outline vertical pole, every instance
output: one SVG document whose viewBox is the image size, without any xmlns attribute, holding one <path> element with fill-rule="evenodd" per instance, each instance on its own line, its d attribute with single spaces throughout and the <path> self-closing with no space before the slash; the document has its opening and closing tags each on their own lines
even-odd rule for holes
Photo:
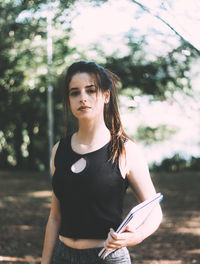
<svg viewBox="0 0 200 264">
<path fill-rule="evenodd" d="M 52 56 L 53 52 L 52 41 L 52 13 L 51 0 L 47 0 L 47 65 L 48 73 L 47 80 L 48 84 L 47 91 L 47 109 L 48 127 L 48 131 L 49 151 L 49 173 L 51 173 L 51 154 L 53 146 L 53 140 L 54 136 L 53 125 L 54 122 L 53 117 L 53 95 L 52 76 Z"/>
</svg>

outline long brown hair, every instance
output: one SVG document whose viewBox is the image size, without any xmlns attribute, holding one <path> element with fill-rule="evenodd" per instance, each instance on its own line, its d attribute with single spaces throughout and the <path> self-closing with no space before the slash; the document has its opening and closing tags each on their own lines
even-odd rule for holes
<svg viewBox="0 0 200 264">
<path fill-rule="evenodd" d="M 104 92 L 110 90 L 110 98 L 109 103 L 104 105 L 104 119 L 105 123 L 111 134 L 111 154 L 110 159 L 114 162 L 116 158 L 120 158 L 122 154 L 125 154 L 125 149 L 124 144 L 128 137 L 124 131 L 122 125 L 118 108 L 117 95 L 117 85 L 119 82 L 119 77 L 115 74 L 99 65 L 93 62 L 78 61 L 72 64 L 68 69 L 66 73 L 64 84 L 64 94 L 63 99 L 64 115 L 65 131 L 64 138 L 66 141 L 68 125 L 69 109 L 70 111 L 69 102 L 69 84 L 73 76 L 77 73 L 86 73 L 93 74 L 95 78 L 97 87 L 98 90 Z"/>
</svg>

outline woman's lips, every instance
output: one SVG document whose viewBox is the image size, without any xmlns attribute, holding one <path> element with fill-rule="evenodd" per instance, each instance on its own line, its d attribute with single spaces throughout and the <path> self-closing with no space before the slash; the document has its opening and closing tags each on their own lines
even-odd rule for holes
<svg viewBox="0 0 200 264">
<path fill-rule="evenodd" d="M 82 111 L 90 109 L 92 107 L 86 106 L 81 106 L 77 109 L 80 111 Z"/>
</svg>

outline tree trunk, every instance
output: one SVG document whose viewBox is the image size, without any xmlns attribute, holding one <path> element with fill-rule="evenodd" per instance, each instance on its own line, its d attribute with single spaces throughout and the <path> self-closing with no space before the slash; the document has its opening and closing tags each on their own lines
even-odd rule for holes
<svg viewBox="0 0 200 264">
<path fill-rule="evenodd" d="M 33 143 L 34 137 L 33 131 L 34 125 L 33 123 L 28 123 L 27 126 L 28 133 L 30 141 L 30 144 L 28 146 L 28 150 L 29 154 L 28 159 L 28 165 L 29 169 L 35 169 L 34 156 L 34 147 Z"/>
<path fill-rule="evenodd" d="M 23 168 L 23 158 L 21 148 L 22 142 L 23 144 L 22 131 L 22 126 L 19 121 L 19 123 L 16 126 L 15 130 L 14 131 L 14 149 L 16 157 L 16 163 L 17 161 L 16 168 L 21 169 Z"/>
</svg>

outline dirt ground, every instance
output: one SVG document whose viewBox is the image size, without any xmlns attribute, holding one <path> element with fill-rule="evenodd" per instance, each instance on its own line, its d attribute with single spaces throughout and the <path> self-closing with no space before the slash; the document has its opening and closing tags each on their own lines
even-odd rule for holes
<svg viewBox="0 0 200 264">
<path fill-rule="evenodd" d="M 133 264 L 200 264 L 200 172 L 185 172 L 183 173 L 170 174 L 164 173 L 156 174 L 152 174 L 152 178 L 155 184 L 157 191 L 163 193 L 164 198 L 162 205 L 164 216 L 163 222 L 156 233 L 135 247 L 129 247 Z M 20 172 L 12 172 L 0 171 L 0 263 L 10 264 L 30 263 L 28 264 L 40 263 L 41 253 L 44 235 L 45 226 L 48 216 L 50 205 L 51 184 L 48 173 Z M 125 213 L 137 202 L 129 189 L 125 201 Z"/>
</svg>

